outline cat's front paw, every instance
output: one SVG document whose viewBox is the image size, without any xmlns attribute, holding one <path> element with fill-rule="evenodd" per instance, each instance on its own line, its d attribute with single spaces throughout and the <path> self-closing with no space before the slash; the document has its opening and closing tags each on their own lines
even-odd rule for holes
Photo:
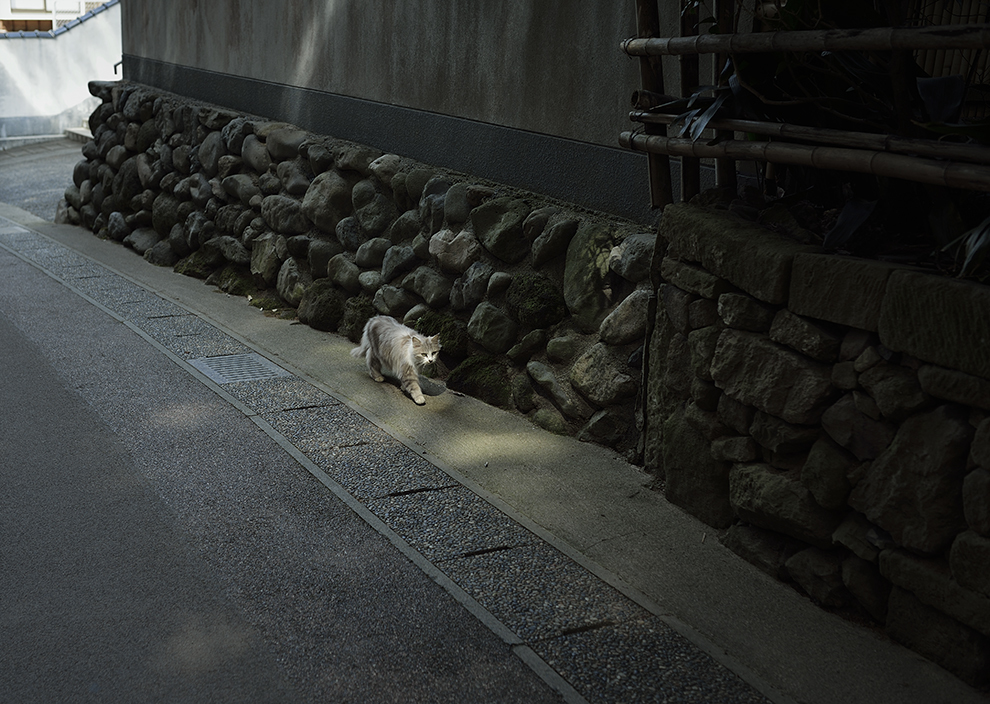
<svg viewBox="0 0 990 704">
<path fill-rule="evenodd" d="M 385 377 L 381 375 L 371 375 L 371 377 L 375 382 L 379 382 L 380 383 L 385 381 Z"/>
<path fill-rule="evenodd" d="M 412 400 L 418 405 L 425 405 L 425 397 L 421 394 L 417 394 L 412 396 Z"/>
</svg>

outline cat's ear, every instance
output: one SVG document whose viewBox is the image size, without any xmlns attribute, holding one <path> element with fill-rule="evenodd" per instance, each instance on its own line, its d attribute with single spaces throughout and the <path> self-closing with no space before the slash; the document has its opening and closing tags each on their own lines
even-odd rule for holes
<svg viewBox="0 0 990 704">
<path fill-rule="evenodd" d="M 414 350 L 418 351 L 423 349 L 424 345 L 423 340 L 416 336 L 411 336 L 411 345 Z"/>
<path fill-rule="evenodd" d="M 430 338 L 430 342 L 435 344 L 439 350 L 441 345 L 439 337 L 439 333 Z"/>
</svg>

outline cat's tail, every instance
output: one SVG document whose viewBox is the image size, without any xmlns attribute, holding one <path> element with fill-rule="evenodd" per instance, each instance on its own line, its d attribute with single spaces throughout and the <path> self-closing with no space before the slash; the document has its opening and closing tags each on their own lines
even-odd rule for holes
<svg viewBox="0 0 990 704">
<path fill-rule="evenodd" d="M 366 337 L 363 337 L 360 345 L 354 348 L 350 351 L 350 355 L 356 358 L 361 358 L 365 356 L 368 350 L 368 342 Z"/>
</svg>

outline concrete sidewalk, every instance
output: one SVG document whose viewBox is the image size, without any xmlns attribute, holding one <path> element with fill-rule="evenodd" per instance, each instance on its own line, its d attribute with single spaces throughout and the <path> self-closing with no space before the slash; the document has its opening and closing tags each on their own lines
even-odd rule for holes
<svg viewBox="0 0 990 704">
<path fill-rule="evenodd" d="M 55 225 L 9 205 L 0 207 L 0 247 L 45 271 L 134 330 L 186 374 L 263 429 L 325 488 L 327 501 L 343 503 L 397 545 L 401 552 L 476 616 L 551 684 L 576 701 L 759 701 L 761 695 L 780 702 L 986 702 L 986 698 L 936 666 L 874 632 L 831 616 L 785 585 L 777 583 L 724 548 L 713 531 L 648 490 L 649 477 L 608 450 L 540 431 L 522 419 L 451 392 L 430 399 L 418 409 L 393 386 L 374 384 L 349 354 L 349 340 L 266 316 L 239 299 L 215 292 L 204 284 L 149 265 L 129 250 L 74 227 Z M 256 352 L 289 375 L 251 382 L 217 383 L 201 373 L 207 358 Z M 218 433 L 217 452 L 224 453 L 225 441 Z"/>
</svg>

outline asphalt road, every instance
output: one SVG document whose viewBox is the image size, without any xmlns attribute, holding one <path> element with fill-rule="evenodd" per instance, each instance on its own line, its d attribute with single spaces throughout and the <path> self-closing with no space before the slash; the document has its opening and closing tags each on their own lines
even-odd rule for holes
<svg viewBox="0 0 990 704">
<path fill-rule="evenodd" d="M 126 326 L 17 257 L 0 248 L 0 664 L 0 702 L 393 702 L 554 702 L 561 698 L 497 637 L 369 525 L 333 496 L 261 429 Z M 43 211 L 38 195 L 24 194 Z"/>
</svg>

